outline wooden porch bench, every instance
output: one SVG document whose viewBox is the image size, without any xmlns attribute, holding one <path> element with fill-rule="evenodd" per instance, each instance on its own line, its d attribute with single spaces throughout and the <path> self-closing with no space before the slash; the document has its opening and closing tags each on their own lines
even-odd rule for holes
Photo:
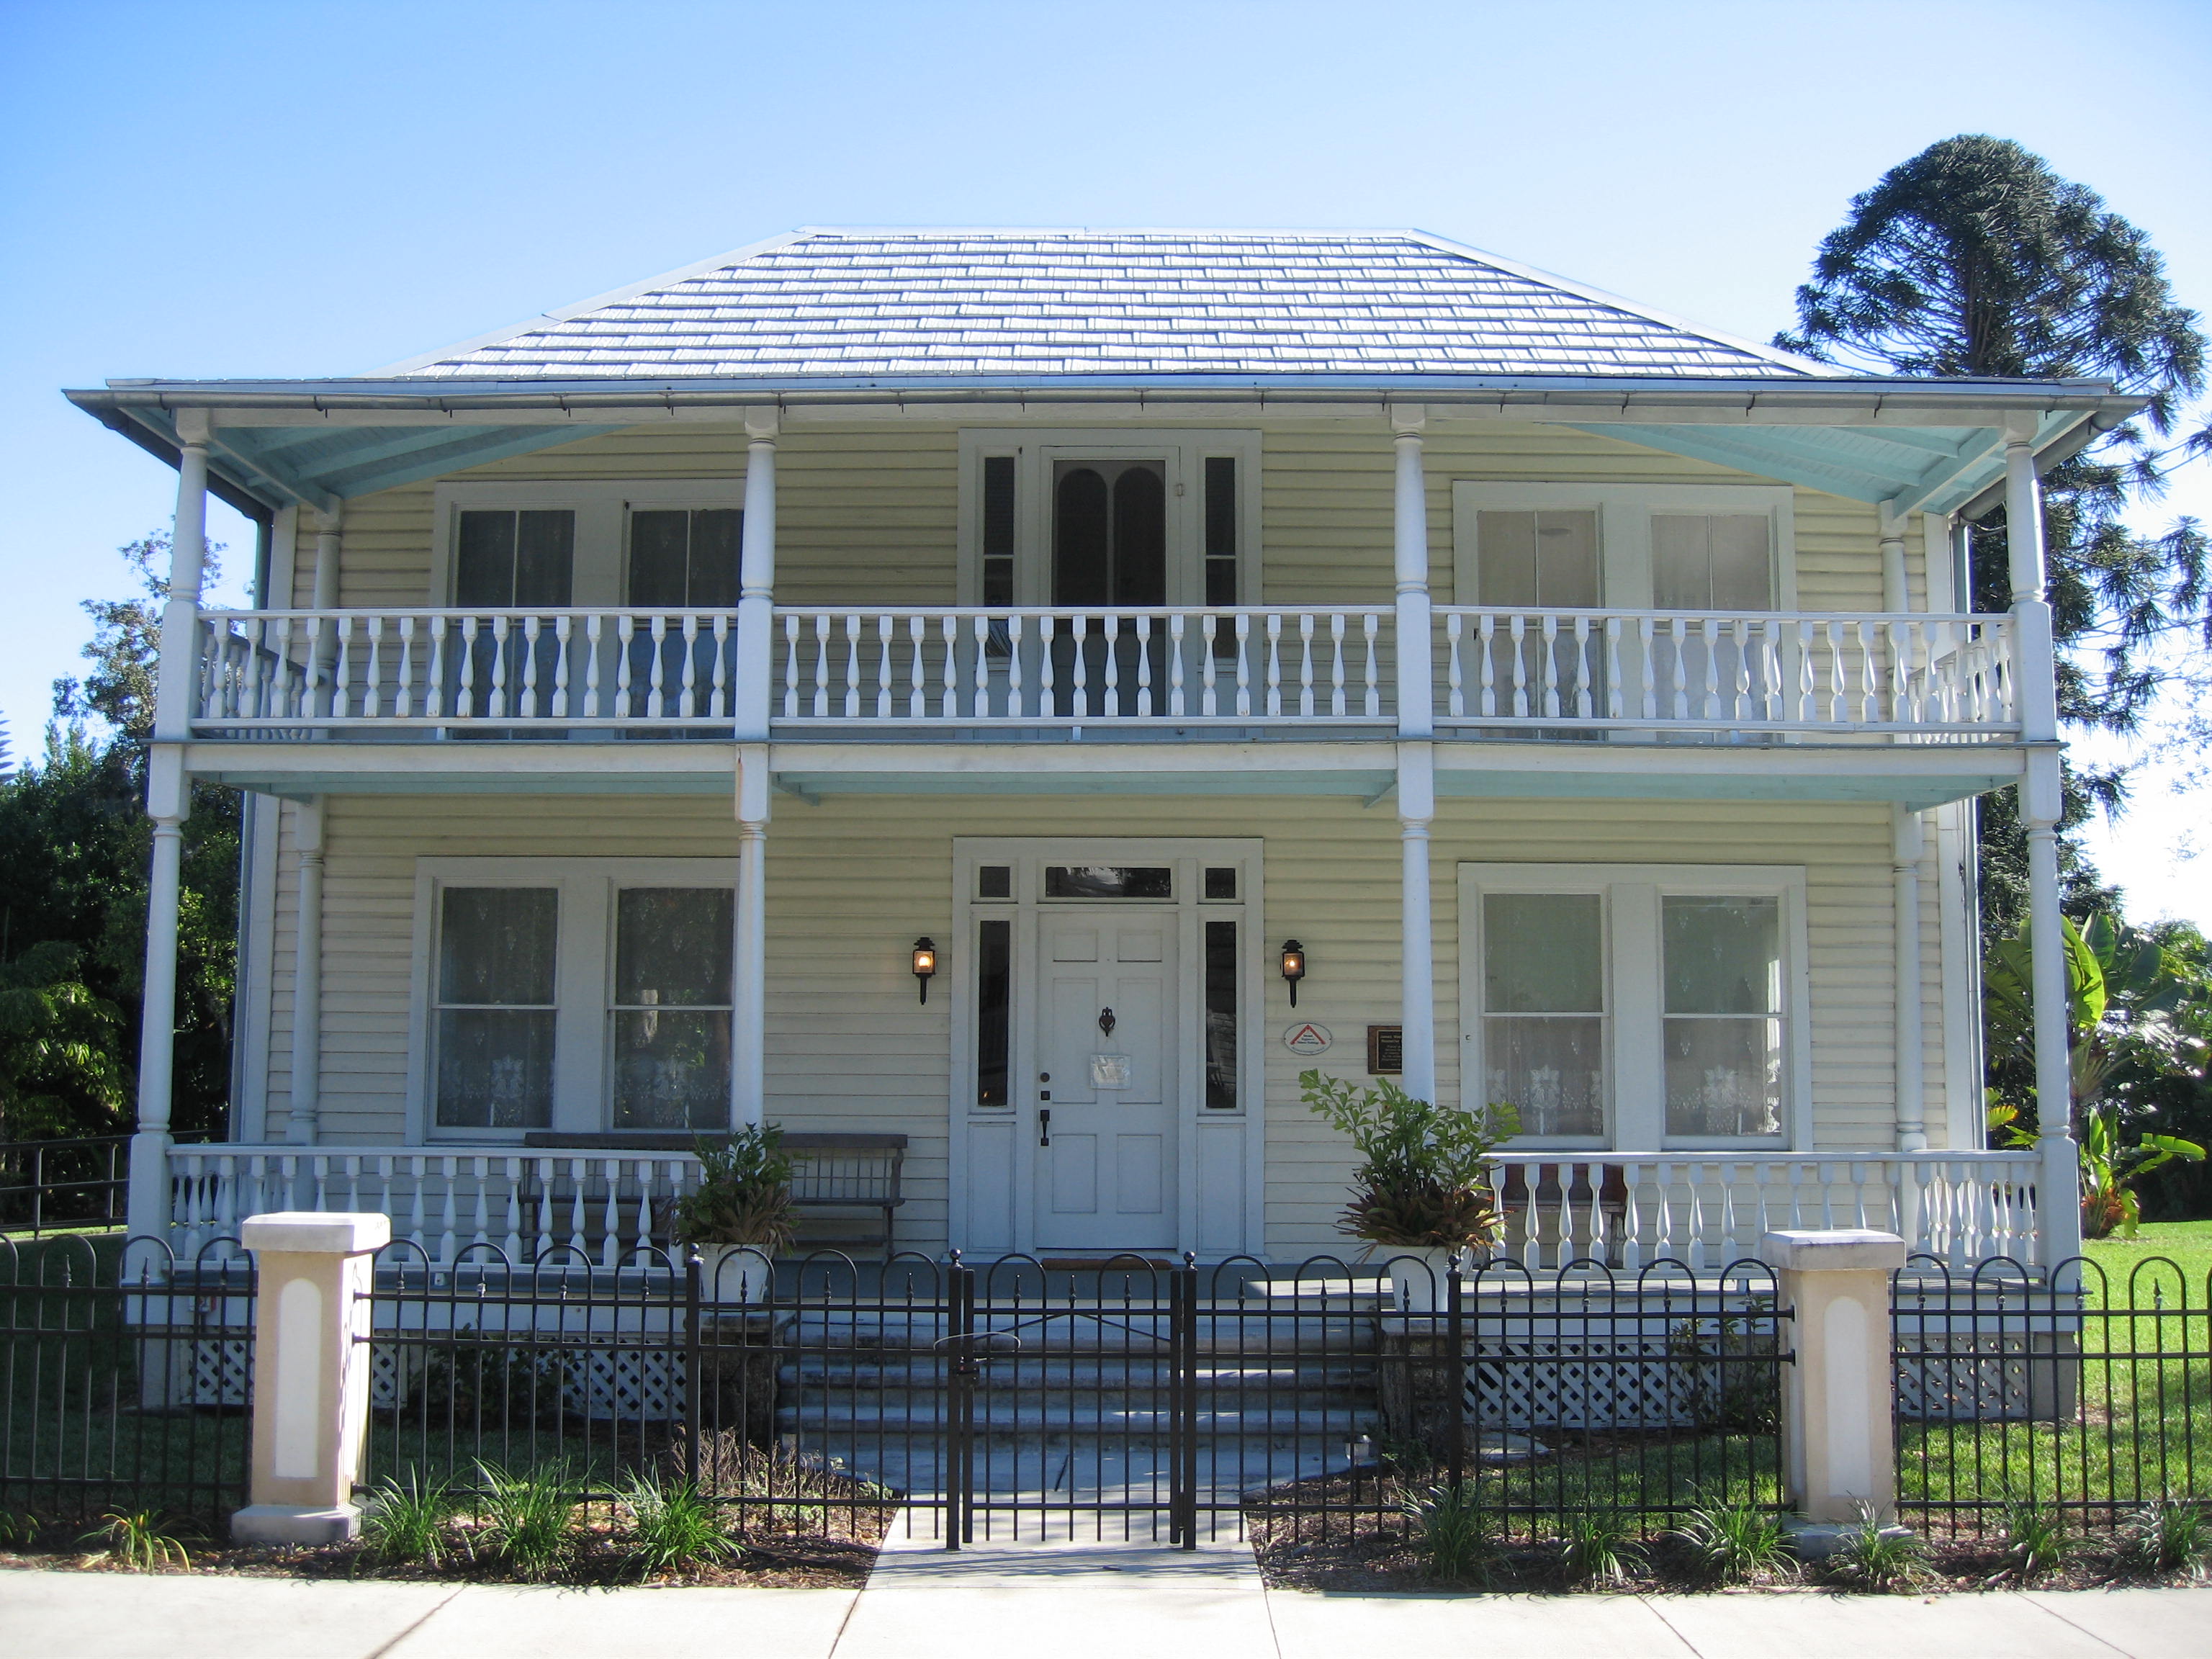
<svg viewBox="0 0 2212 1659">
<path fill-rule="evenodd" d="M 787 1133 L 781 1138 L 781 1149 L 793 1158 L 793 1198 L 806 1231 L 798 1243 L 806 1246 L 880 1248 L 888 1258 L 892 1250 L 895 1212 L 903 1204 L 902 1165 L 908 1137 L 900 1133 Z M 526 1133 L 523 1144 L 531 1150 L 596 1154 L 690 1152 L 704 1136 L 684 1132 L 578 1132 L 540 1131 Z M 667 1216 L 656 1214 L 653 1230 L 657 1237 L 667 1237 Z M 861 1218 L 869 1212 L 881 1216 L 879 1224 L 867 1225 Z"/>
</svg>

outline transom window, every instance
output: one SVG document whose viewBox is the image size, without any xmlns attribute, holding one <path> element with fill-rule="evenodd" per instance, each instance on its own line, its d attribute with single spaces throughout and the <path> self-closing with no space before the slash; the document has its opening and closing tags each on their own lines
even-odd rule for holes
<svg viewBox="0 0 2212 1659">
<path fill-rule="evenodd" d="M 1807 1107 L 1802 973 L 1802 878 L 1800 871 L 1767 867 L 1613 866 L 1462 866 L 1463 1092 L 1516 1107 L 1529 1143 L 1650 1151 L 1674 1146 L 1782 1145 L 1797 1133 Z"/>
<path fill-rule="evenodd" d="M 713 1129 L 728 1125 L 732 1075 L 733 864 L 724 860 L 426 860 L 418 869 L 420 958 L 425 965 L 417 1056 L 422 1120 L 431 1133 L 518 1134 L 532 1129 Z"/>
</svg>

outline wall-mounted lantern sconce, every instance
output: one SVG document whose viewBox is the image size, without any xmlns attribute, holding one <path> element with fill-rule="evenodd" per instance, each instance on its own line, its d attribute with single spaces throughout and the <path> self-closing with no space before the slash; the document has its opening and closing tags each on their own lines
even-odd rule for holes
<svg viewBox="0 0 2212 1659">
<path fill-rule="evenodd" d="M 1298 984 L 1307 973 L 1307 957 L 1304 948 L 1297 939 L 1288 939 L 1283 945 L 1280 956 L 1279 970 L 1282 977 L 1289 984 L 1291 1006 L 1297 1006 Z"/>
<path fill-rule="evenodd" d="M 931 939 L 925 936 L 915 940 L 912 953 L 912 970 L 919 983 L 921 1003 L 927 1005 L 929 981 L 937 972 L 937 949 Z"/>
</svg>

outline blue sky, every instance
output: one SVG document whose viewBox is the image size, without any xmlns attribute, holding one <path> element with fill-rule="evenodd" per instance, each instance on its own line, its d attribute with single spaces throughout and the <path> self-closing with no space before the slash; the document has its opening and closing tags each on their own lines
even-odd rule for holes
<svg viewBox="0 0 2212 1659">
<path fill-rule="evenodd" d="M 123 375 L 286 375 L 361 371 L 802 223 L 1421 226 L 1756 338 L 1784 325 L 1814 246 L 1855 192 L 1936 138 L 1978 130 L 2019 139 L 2151 233 L 2185 302 L 2212 312 L 2212 5 L 2144 0 L 1680 3 L 1242 4 L 690 4 L 670 0 L 246 4 L 0 1 L 0 439 L 14 484 L 0 535 L 9 578 L 0 702 L 18 749 L 35 746 L 54 678 L 76 667 L 83 597 L 122 591 L 116 546 L 167 520 L 173 475 L 63 403 L 56 389 Z M 2096 848 L 2141 915 L 2174 911 L 2212 926 L 2212 860 L 2175 856 L 2205 812 L 2148 778 L 2128 823 Z M 2185 509 L 2212 520 L 2212 485 L 2200 464 L 2146 522 Z M 216 532 L 244 549 L 243 522 L 219 512 Z"/>
</svg>

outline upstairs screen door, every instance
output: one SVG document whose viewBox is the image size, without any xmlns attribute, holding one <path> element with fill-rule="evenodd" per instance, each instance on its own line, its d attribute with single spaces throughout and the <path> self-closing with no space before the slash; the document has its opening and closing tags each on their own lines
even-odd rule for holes
<svg viewBox="0 0 2212 1659">
<path fill-rule="evenodd" d="M 1063 607 L 1158 607 L 1168 603 L 1167 469 L 1161 460 L 1062 460 L 1054 464 L 1053 514 L 1053 604 Z M 1167 712 L 1164 683 L 1165 625 L 1157 618 L 1089 618 L 1056 626 L 1072 630 L 1054 638 L 1051 663 L 1057 713 L 1079 716 L 1130 716 Z"/>
</svg>

